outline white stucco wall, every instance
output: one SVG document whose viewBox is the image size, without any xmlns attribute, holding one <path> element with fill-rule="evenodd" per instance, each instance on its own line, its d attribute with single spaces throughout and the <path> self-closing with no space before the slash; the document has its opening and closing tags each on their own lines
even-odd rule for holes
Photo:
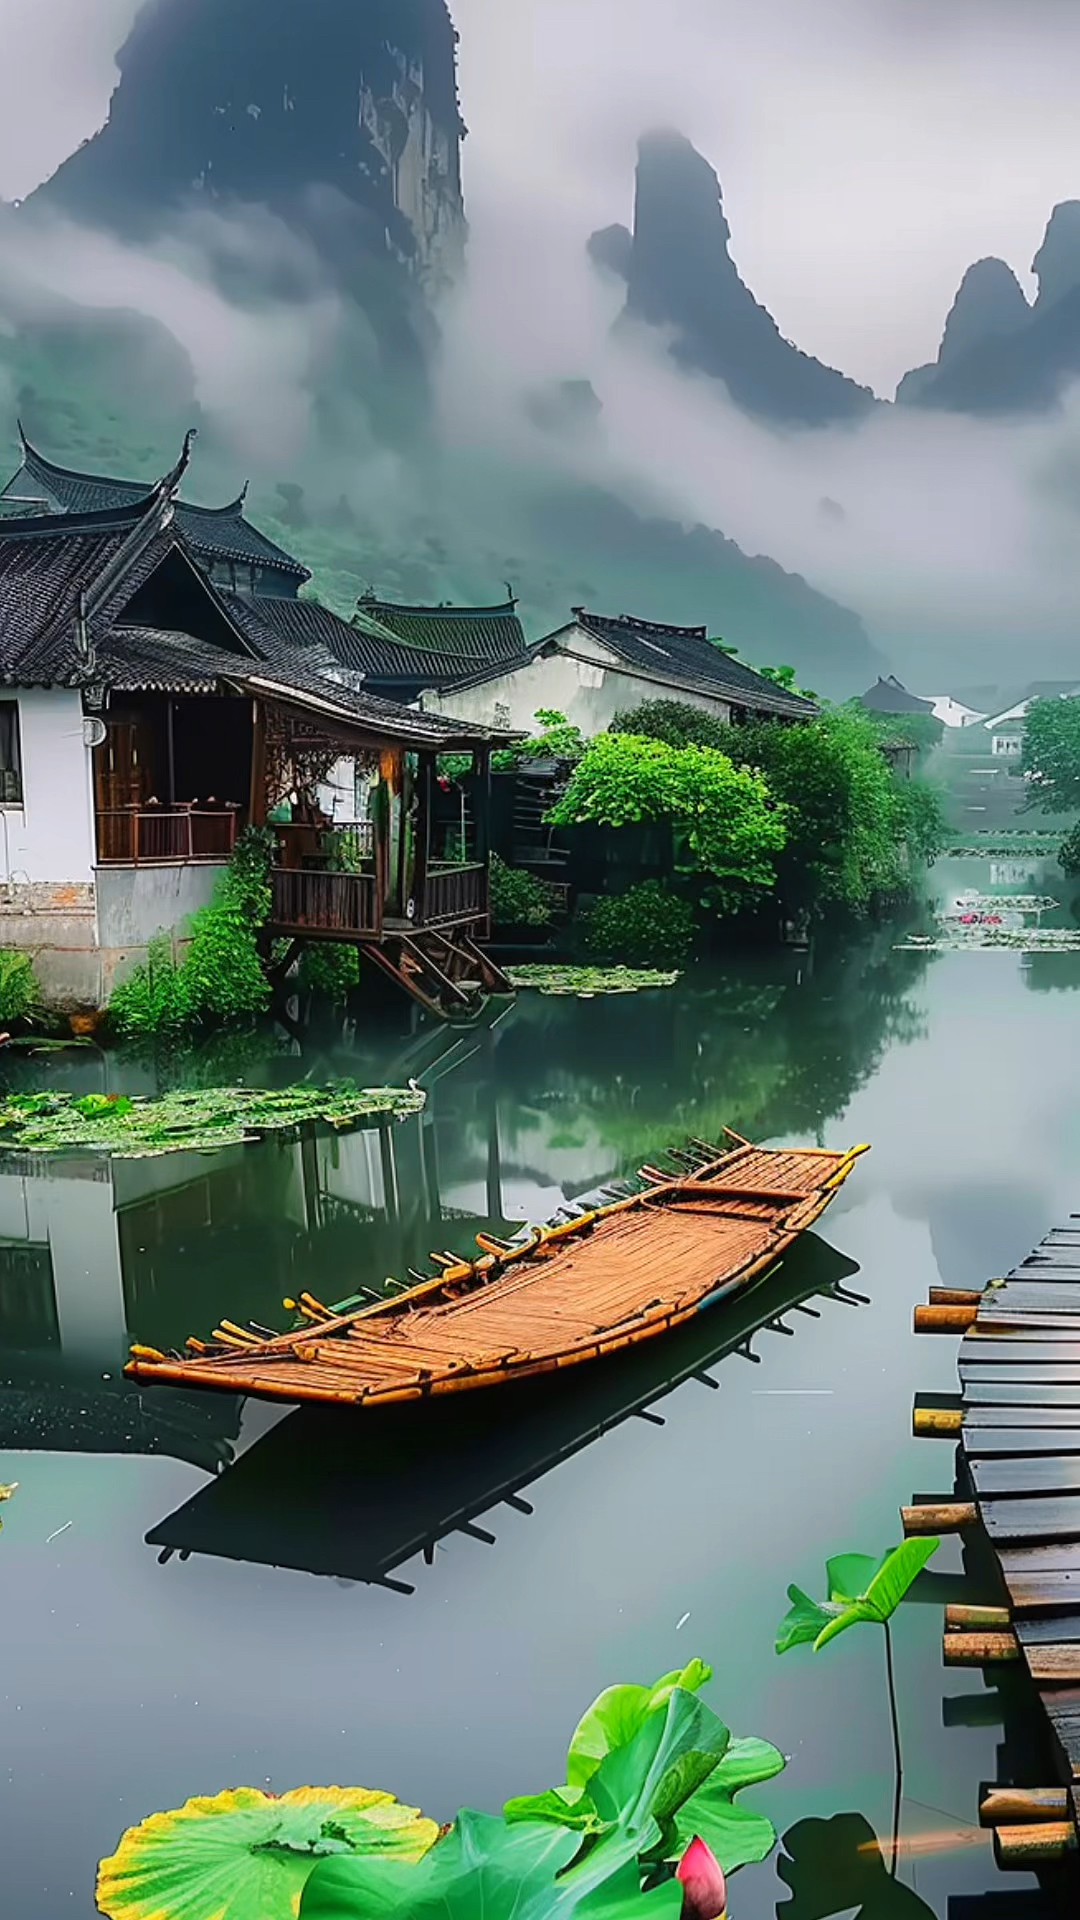
<svg viewBox="0 0 1080 1920">
<path fill-rule="evenodd" d="M 588 737 L 606 730 L 617 713 L 651 700 L 673 699 L 704 709 L 723 721 L 730 719 L 730 706 L 723 700 L 673 688 L 662 681 L 636 675 L 591 635 L 576 627 L 524 667 L 474 688 L 425 696 L 422 703 L 427 709 L 486 725 L 527 732 L 536 730 L 534 717 L 538 709 L 559 711 Z"/>
<path fill-rule="evenodd" d="M 23 804 L 0 806 L 0 882 L 90 883 L 94 859 L 91 753 L 84 743 L 81 695 L 73 689 L 17 689 L 23 785 Z"/>
</svg>

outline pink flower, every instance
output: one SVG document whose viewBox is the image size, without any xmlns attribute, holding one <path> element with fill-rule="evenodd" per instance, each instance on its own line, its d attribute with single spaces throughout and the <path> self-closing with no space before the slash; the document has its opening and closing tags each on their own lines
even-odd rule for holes
<svg viewBox="0 0 1080 1920">
<path fill-rule="evenodd" d="M 722 1868 L 709 1847 L 701 1838 L 696 1837 L 689 1844 L 676 1870 L 676 1877 L 683 1887 L 682 1920 L 723 1920 L 726 1912 L 726 1883 Z"/>
</svg>

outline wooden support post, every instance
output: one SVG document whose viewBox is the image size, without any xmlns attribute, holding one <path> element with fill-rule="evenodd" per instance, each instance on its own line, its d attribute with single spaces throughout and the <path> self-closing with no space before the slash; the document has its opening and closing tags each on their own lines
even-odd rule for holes
<svg viewBox="0 0 1080 1920">
<path fill-rule="evenodd" d="M 943 1638 L 943 1660 L 947 1666 L 979 1666 L 1016 1662 L 1020 1656 L 1019 1644 L 1014 1633 L 1009 1632 L 946 1632 Z"/>
<path fill-rule="evenodd" d="M 962 1334 L 974 1326 L 978 1316 L 977 1305 L 947 1305 L 916 1306 L 914 1313 L 914 1332 L 925 1332 Z"/>
<path fill-rule="evenodd" d="M 1070 1820 L 995 1827 L 994 1848 L 996 1862 L 1000 1868 L 1034 1871 L 1043 1863 L 1064 1858 L 1078 1849 L 1077 1832 Z"/>
<path fill-rule="evenodd" d="M 1008 1607 L 951 1603 L 945 1607 L 945 1625 L 947 1630 L 980 1629 L 1010 1629 L 1011 1617 Z"/>
<path fill-rule="evenodd" d="M 983 1783 L 980 1788 L 980 1823 L 984 1826 L 1012 1825 L 1034 1821 L 1050 1822 L 1067 1820 L 1069 1816 L 1069 1796 L 1066 1788 L 1019 1788 Z"/>
<path fill-rule="evenodd" d="M 913 1411 L 913 1432 L 916 1437 L 957 1437 L 962 1433 L 963 1416 L 961 1408 L 916 1407 Z"/>
<path fill-rule="evenodd" d="M 980 1292 L 968 1289 L 953 1289 L 941 1287 L 930 1287 L 928 1297 L 930 1305 L 978 1306 L 982 1297 Z"/>
<path fill-rule="evenodd" d="M 905 1537 L 958 1532 L 977 1523 L 978 1516 L 975 1503 L 952 1502 L 948 1503 L 919 1505 L 900 1508 Z"/>
<path fill-rule="evenodd" d="M 252 749 L 248 812 L 248 824 L 254 827 L 260 827 L 265 824 L 267 808 L 266 775 L 266 732 L 265 711 L 261 702 L 255 699 L 252 703 Z"/>
</svg>

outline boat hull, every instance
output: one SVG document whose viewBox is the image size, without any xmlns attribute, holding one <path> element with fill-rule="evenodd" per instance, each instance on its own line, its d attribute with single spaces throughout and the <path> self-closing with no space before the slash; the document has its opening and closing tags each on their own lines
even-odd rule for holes
<svg viewBox="0 0 1080 1920">
<path fill-rule="evenodd" d="M 472 1391 L 600 1360 L 676 1328 L 764 1276 L 829 1206 L 864 1147 L 837 1154 L 823 1150 L 763 1149 L 742 1141 L 726 1154 L 697 1142 L 677 1157 L 689 1170 L 678 1177 L 647 1167 L 640 1191 L 560 1226 L 534 1229 L 529 1241 L 505 1244 L 478 1234 L 479 1258 L 431 1255 L 437 1270 L 417 1286 L 366 1308 L 336 1313 L 305 1296 L 303 1328 L 270 1340 L 225 1320 L 208 1346 L 192 1339 L 186 1357 L 136 1347 L 126 1372 L 140 1381 L 212 1389 L 297 1404 L 372 1407 Z"/>
</svg>

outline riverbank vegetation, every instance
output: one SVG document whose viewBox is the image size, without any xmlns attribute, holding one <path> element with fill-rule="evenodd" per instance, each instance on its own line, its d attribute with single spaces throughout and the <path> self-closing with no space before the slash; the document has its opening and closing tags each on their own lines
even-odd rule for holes
<svg viewBox="0 0 1080 1920">
<path fill-rule="evenodd" d="M 171 1920 L 212 1920 L 226 1911 L 237 1920 L 336 1920 L 394 1914 L 400 1920 L 433 1920 L 436 1915 L 489 1920 L 720 1920 L 726 1905 L 725 1876 L 768 1857 L 777 1839 L 768 1816 L 740 1805 L 737 1795 L 778 1775 L 786 1763 L 778 1749 L 760 1738 L 738 1738 L 699 1696 L 712 1670 L 696 1658 L 653 1684 L 611 1686 L 586 1711 L 570 1740 L 563 1785 L 508 1801 L 498 1816 L 462 1809 L 446 1830 L 388 1794 L 361 1789 L 301 1788 L 277 1798 L 250 1787 L 190 1801 L 176 1811 L 154 1815 L 123 1835 L 115 1854 L 100 1863 L 96 1901 L 107 1920 L 145 1920 L 168 1913 Z"/>
<path fill-rule="evenodd" d="M 828 710 L 809 723 L 787 726 L 765 721 L 732 726 L 689 704 L 659 699 L 617 716 L 609 731 L 590 740 L 548 816 L 555 827 L 666 828 L 671 836 L 670 872 L 663 883 L 669 905 L 661 914 L 659 895 L 652 899 L 655 945 L 638 940 L 632 950 L 608 938 L 603 956 L 656 964 L 684 958 L 689 945 L 684 924 L 675 930 L 675 900 L 691 908 L 691 927 L 758 914 L 770 907 L 786 920 L 807 924 L 840 914 L 860 917 L 909 893 L 919 868 L 934 858 L 946 839 L 942 804 L 936 786 L 893 760 L 877 720 L 856 707 Z M 619 918 L 616 899 L 595 908 L 602 933 L 609 913 L 613 935 Z M 668 928 L 679 954 L 664 952 Z"/>
<path fill-rule="evenodd" d="M 272 829 L 248 829 L 240 838 L 210 902 L 191 917 L 189 944 L 178 959 L 172 938 L 164 934 L 150 944 L 148 956 L 113 993 L 108 1008 L 111 1025 L 122 1038 L 182 1038 L 210 1026 L 225 1026 L 255 1017 L 269 1008 L 271 992 L 260 949 L 260 936 L 270 912 L 270 865 L 274 844 Z"/>
</svg>

